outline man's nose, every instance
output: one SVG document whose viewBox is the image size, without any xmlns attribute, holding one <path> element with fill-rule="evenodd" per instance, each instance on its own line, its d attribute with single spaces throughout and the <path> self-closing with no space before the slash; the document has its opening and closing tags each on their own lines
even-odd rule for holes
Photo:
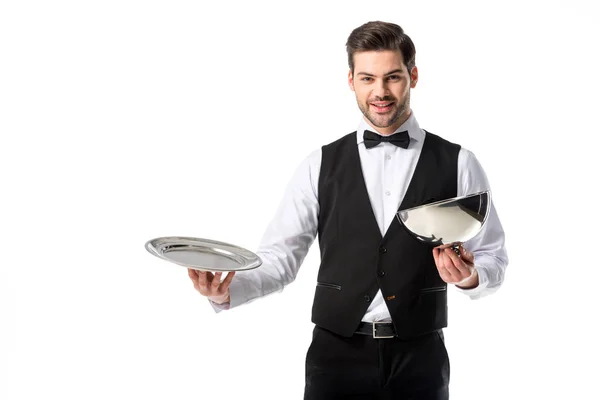
<svg viewBox="0 0 600 400">
<path fill-rule="evenodd" d="M 372 94 L 377 97 L 383 98 L 384 97 L 388 94 L 388 88 L 386 82 L 382 80 L 376 83 Z"/>
</svg>

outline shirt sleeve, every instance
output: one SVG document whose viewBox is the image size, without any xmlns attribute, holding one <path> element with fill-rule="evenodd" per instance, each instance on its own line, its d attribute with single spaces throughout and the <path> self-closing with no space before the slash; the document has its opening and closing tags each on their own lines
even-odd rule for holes
<svg viewBox="0 0 600 400">
<path fill-rule="evenodd" d="M 463 244 L 466 249 L 474 254 L 474 264 L 479 276 L 479 285 L 472 289 L 462 289 L 455 286 L 456 290 L 467 295 L 472 299 L 477 299 L 493 293 L 498 290 L 503 282 L 506 268 L 508 264 L 508 258 L 505 246 L 505 238 L 504 231 L 494 204 L 492 194 L 488 219 L 478 234 Z M 458 197 L 486 190 L 491 190 L 485 171 L 473 153 L 461 147 L 458 159 Z"/>
<path fill-rule="evenodd" d="M 256 253 L 262 261 L 262 265 L 254 270 L 236 272 L 230 285 L 230 302 L 220 305 L 210 302 L 215 312 L 226 310 L 251 302 L 259 298 L 281 291 L 296 278 L 298 271 L 317 235 L 319 206 L 317 193 L 321 159 L 321 149 L 313 152 L 300 163 L 288 184 L 281 201 L 261 240 Z"/>
</svg>

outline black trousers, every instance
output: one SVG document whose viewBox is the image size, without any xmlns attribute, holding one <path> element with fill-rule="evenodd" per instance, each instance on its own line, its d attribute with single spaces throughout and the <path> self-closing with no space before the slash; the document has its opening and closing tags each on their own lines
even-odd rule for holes
<svg viewBox="0 0 600 400">
<path fill-rule="evenodd" d="M 385 399 L 404 400 L 446 400 L 450 397 L 448 392 L 450 367 L 442 331 L 437 331 L 409 340 L 402 340 L 397 338 L 379 339 L 357 334 L 350 338 L 343 337 L 316 326 L 313 333 L 313 340 L 307 352 L 305 369 L 306 373 L 304 400 L 366 399 L 373 400 Z"/>
</svg>

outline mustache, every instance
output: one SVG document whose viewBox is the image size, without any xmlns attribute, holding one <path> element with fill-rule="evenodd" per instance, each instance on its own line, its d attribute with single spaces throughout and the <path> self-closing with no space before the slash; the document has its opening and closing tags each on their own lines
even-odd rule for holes
<svg viewBox="0 0 600 400">
<path fill-rule="evenodd" d="M 368 102 L 392 102 L 396 100 L 391 97 L 392 96 L 386 96 L 382 97 L 376 97 L 372 99 L 369 99 Z"/>
</svg>

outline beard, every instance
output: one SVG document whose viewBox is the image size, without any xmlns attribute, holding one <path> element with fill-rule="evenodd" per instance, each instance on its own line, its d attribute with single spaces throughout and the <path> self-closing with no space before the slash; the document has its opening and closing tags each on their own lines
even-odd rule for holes
<svg viewBox="0 0 600 400">
<path fill-rule="evenodd" d="M 393 125 L 408 111 L 410 103 L 410 90 L 406 96 L 403 102 L 399 103 L 392 96 L 378 97 L 368 100 L 364 104 L 358 103 L 359 108 L 364 116 L 370 121 L 373 126 L 380 128 L 386 128 Z M 394 102 L 390 111 L 384 114 L 379 114 L 372 110 L 370 103 L 375 101 L 388 102 Z"/>
</svg>

